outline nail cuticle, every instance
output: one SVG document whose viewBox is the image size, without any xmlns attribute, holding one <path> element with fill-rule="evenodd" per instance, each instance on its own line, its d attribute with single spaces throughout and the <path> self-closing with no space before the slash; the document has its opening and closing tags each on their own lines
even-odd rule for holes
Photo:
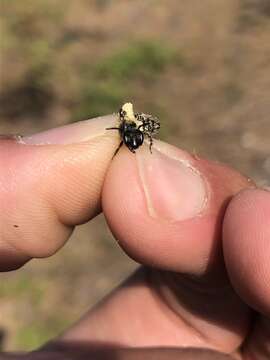
<svg viewBox="0 0 270 360">
<path fill-rule="evenodd" d="M 144 156 L 142 152 L 138 153 L 137 161 L 138 171 L 149 215 L 152 217 L 169 222 L 181 221 L 196 217 L 203 215 L 207 206 L 209 199 L 209 186 L 206 180 L 198 169 L 193 166 L 187 158 L 181 159 L 176 156 L 160 150 L 156 145 L 154 150 L 156 153 L 153 158 L 149 157 L 148 163 L 144 161 Z M 160 171 L 159 162 L 161 166 L 165 159 L 165 165 L 164 169 Z M 158 182 L 166 186 L 158 190 Z M 155 160 L 159 156 L 164 159 L 160 160 Z M 155 189 L 153 193 L 151 182 Z M 159 174 L 161 179 L 156 178 Z M 149 172 L 151 176 L 149 181 Z M 193 185 L 194 191 L 191 190 Z M 158 174 L 155 176 L 156 170 Z M 173 176 L 176 179 L 172 180 Z M 157 195 L 157 192 L 161 193 Z"/>
</svg>

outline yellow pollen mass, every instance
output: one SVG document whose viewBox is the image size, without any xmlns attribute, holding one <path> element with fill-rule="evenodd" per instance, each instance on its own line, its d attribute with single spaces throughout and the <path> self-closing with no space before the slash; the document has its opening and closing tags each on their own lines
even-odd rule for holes
<svg viewBox="0 0 270 360">
<path fill-rule="evenodd" d="M 131 103 L 126 103 L 122 106 L 122 110 L 126 112 L 125 117 L 126 121 L 130 121 L 135 122 L 136 120 L 134 113 L 133 106 L 133 104 Z"/>
</svg>

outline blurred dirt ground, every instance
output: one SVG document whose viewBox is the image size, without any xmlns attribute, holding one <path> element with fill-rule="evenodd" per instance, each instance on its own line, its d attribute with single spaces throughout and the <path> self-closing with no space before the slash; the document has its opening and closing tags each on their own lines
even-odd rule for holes
<svg viewBox="0 0 270 360">
<path fill-rule="evenodd" d="M 0 62 L 0 133 L 31 133 L 70 122 L 116 111 L 125 100 L 132 100 L 139 111 L 150 112 L 160 117 L 162 124 L 161 138 L 176 145 L 210 158 L 230 164 L 257 181 L 261 185 L 268 185 L 270 170 L 269 116 L 270 110 L 270 6 L 269 0 L 206 0 L 202 1 L 156 0 L 143 1 L 81 0 L 23 0 L 0 0 Z M 17 272 L 2 274 L 0 290 L 1 326 L 5 335 L 3 345 L 5 349 L 32 349 L 60 332 L 128 275 L 137 265 L 124 255 L 113 240 L 101 215 L 91 223 L 76 229 L 71 240 L 60 253 L 49 259 L 33 261 Z"/>
</svg>

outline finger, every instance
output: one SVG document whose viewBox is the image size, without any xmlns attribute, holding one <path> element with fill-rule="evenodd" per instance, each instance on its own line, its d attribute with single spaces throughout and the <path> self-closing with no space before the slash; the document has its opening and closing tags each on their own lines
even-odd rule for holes
<svg viewBox="0 0 270 360">
<path fill-rule="evenodd" d="M 115 347 L 128 348 L 170 347 L 186 348 L 188 347 L 210 349 L 235 355 L 247 332 L 248 314 L 245 307 L 235 298 L 228 289 L 218 289 L 205 287 L 205 289 L 195 284 L 182 283 L 170 273 L 158 284 L 154 272 L 147 268 L 142 268 L 132 276 L 90 311 L 80 320 L 62 334 L 60 340 L 65 343 L 80 342 L 102 346 L 110 345 Z M 169 286 L 174 282 L 174 288 Z M 157 276 L 162 274 L 156 273 Z"/>
<path fill-rule="evenodd" d="M 103 360 L 110 360 L 114 359 L 121 360 L 135 360 L 139 359 L 146 360 L 222 360 L 233 360 L 232 357 L 217 352 L 200 349 L 179 349 L 175 348 L 133 349 L 101 348 L 96 349 L 90 346 L 86 346 L 85 344 L 68 345 L 62 344 L 58 347 L 62 350 L 48 350 L 33 352 L 30 354 L 18 354 L 14 355 L 10 354 L 1 354 L 1 360 L 63 360 L 67 359 L 72 360 L 84 360 L 88 359 Z"/>
<path fill-rule="evenodd" d="M 132 277 L 108 297 L 61 337 L 66 341 L 75 341 L 81 339 L 87 342 L 108 342 L 130 347 L 169 346 L 186 346 L 210 348 L 229 353 L 236 351 L 248 331 L 249 311 L 231 289 L 225 276 L 221 254 L 221 225 L 225 207 L 230 198 L 242 188 L 251 186 L 248 180 L 235 171 L 225 166 L 192 156 L 167 144 L 156 141 L 152 155 L 147 147 L 141 147 L 134 155 L 123 147 L 113 160 L 107 173 L 102 194 L 103 211 L 111 229 L 121 245 L 130 256 L 143 264 L 153 266 L 168 271 L 157 271 L 146 268 Z"/>
<path fill-rule="evenodd" d="M 122 360 L 135 360 L 139 359 L 148 360 L 222 360 L 232 360 L 232 357 L 218 352 L 209 350 L 192 348 L 159 347 L 159 348 L 151 347 L 153 348 L 129 348 L 113 347 L 109 344 L 93 344 L 78 342 L 59 341 L 59 342 L 50 343 L 49 346 L 45 346 L 40 352 L 46 354 L 46 351 L 54 351 L 71 356 L 73 355 L 75 360 L 77 359 L 76 355 L 81 357 L 80 359 L 92 358 L 96 360 L 109 360 L 113 359 Z"/>
<path fill-rule="evenodd" d="M 224 253 L 227 266 L 233 285 L 244 299 L 255 309 L 270 317 L 270 269 L 269 265 L 270 253 L 270 244 L 269 240 L 270 236 L 269 218 L 270 210 L 270 193 L 263 190 L 248 190 L 240 193 L 230 204 L 226 213 L 224 224 Z"/>
<path fill-rule="evenodd" d="M 0 209 L 1 213 L 0 224 L 0 270 L 10 270 L 18 267 L 33 257 L 43 257 L 50 256 L 62 246 L 70 235 L 75 225 L 83 223 L 97 214 L 100 210 L 100 197 L 105 173 L 109 164 L 118 141 L 117 137 L 104 129 L 115 122 L 113 115 L 88 121 L 81 122 L 48 131 L 28 137 L 13 139 L 0 139 Z"/>
<path fill-rule="evenodd" d="M 224 250 L 225 260 L 232 283 L 234 287 L 243 300 L 262 315 L 257 317 L 253 332 L 246 343 L 245 350 L 246 355 L 259 359 L 266 359 L 270 358 L 270 270 L 269 262 L 270 256 L 270 244 L 269 240 L 270 236 L 269 220 L 270 208 L 270 192 L 262 190 L 248 190 L 240 193 L 230 204 L 226 213 L 224 224 Z"/>
<path fill-rule="evenodd" d="M 103 210 L 109 225 L 119 243 L 130 256 L 140 263 L 167 271 L 153 271 L 150 282 L 145 280 L 145 287 L 150 287 L 153 295 L 141 294 L 138 285 L 126 286 L 111 297 L 101 309 L 90 314 L 83 323 L 87 329 L 96 329 L 92 322 L 103 323 L 101 312 L 110 313 L 114 319 L 116 314 L 120 322 L 130 321 L 134 324 L 126 335 L 124 330 L 122 341 L 127 342 L 126 336 L 131 336 L 136 345 L 148 346 L 154 341 L 155 346 L 161 340 L 163 345 L 169 344 L 210 347 L 225 352 L 233 352 L 240 345 L 249 329 L 249 310 L 234 293 L 227 280 L 222 254 L 221 232 L 224 213 L 227 204 L 233 196 L 243 188 L 253 186 L 249 180 L 227 166 L 196 157 L 167 144 L 156 141 L 151 155 L 147 146 L 139 149 L 134 156 L 124 147 L 114 159 L 107 173 L 102 194 Z M 149 337 L 137 325 L 147 320 L 154 329 Z M 166 315 L 167 308 L 173 312 L 179 322 Z M 123 314 L 123 306 L 125 302 L 129 302 L 129 311 Z M 107 331 L 106 335 L 113 340 L 121 338 L 118 334 L 110 336 Z M 156 320 L 159 315 L 162 320 L 159 328 Z M 156 296 L 163 305 L 157 306 Z M 99 337 L 90 331 L 90 337 Z M 178 323 L 178 336 L 174 335 Z"/>
<path fill-rule="evenodd" d="M 141 263 L 172 271 L 197 275 L 208 273 L 214 268 L 216 272 L 221 264 L 221 224 L 225 208 L 227 203 L 233 195 L 243 188 L 251 186 L 249 180 L 227 166 L 205 160 L 191 155 L 172 146 L 156 141 L 152 155 L 146 146 L 138 150 L 135 156 L 125 149 L 114 159 L 107 174 L 102 195 L 103 209 L 110 227 L 120 244 L 130 256 Z"/>
</svg>

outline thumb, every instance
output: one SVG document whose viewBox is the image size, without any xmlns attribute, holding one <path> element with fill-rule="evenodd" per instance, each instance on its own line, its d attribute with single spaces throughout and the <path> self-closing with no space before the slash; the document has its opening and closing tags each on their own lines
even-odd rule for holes
<svg viewBox="0 0 270 360">
<path fill-rule="evenodd" d="M 100 210 L 100 195 L 105 173 L 113 154 L 114 149 L 117 145 L 117 138 L 105 131 L 106 127 L 111 126 L 114 121 L 113 115 L 77 123 L 19 139 L 0 139 L 0 209 L 1 213 L 0 224 L 0 270 L 10 270 L 20 266 L 32 257 L 45 257 L 53 254 L 63 245 L 70 235 L 75 225 L 85 222 L 96 215 Z"/>
<path fill-rule="evenodd" d="M 231 197 L 241 189 L 252 185 L 248 179 L 229 167 L 194 156 L 163 142 L 155 141 L 152 154 L 147 147 L 142 147 L 136 152 L 136 156 L 132 156 L 126 149 L 122 149 L 114 159 L 107 174 L 102 195 L 103 210 L 112 231 L 125 251 L 136 260 L 144 264 L 157 267 L 161 269 L 200 276 L 215 269 L 215 276 L 219 267 L 223 268 L 221 245 L 221 226 L 225 208 Z"/>
</svg>

